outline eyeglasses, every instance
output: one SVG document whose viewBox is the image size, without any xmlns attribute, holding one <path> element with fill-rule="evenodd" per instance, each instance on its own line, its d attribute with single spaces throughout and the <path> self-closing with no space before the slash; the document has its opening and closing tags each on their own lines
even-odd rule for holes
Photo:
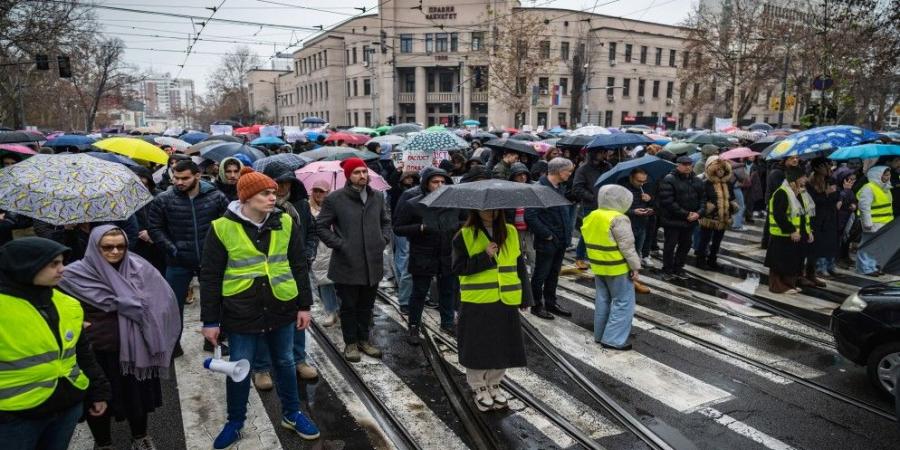
<svg viewBox="0 0 900 450">
<path fill-rule="evenodd" d="M 127 246 L 124 244 L 119 244 L 117 245 L 101 245 L 100 248 L 104 253 L 111 253 L 114 251 L 120 252 L 124 252 L 126 250 Z"/>
</svg>

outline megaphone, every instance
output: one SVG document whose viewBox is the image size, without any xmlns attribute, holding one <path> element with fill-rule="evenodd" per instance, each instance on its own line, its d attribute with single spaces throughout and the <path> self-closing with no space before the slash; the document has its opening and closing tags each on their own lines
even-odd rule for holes
<svg viewBox="0 0 900 450">
<path fill-rule="evenodd" d="M 247 377 L 250 371 L 250 364 L 248 360 L 244 359 L 236 361 L 225 361 L 221 359 L 221 351 L 219 346 L 216 346 L 214 357 L 205 359 L 203 367 L 211 371 L 221 373 L 227 375 L 235 382 L 241 382 Z"/>
</svg>

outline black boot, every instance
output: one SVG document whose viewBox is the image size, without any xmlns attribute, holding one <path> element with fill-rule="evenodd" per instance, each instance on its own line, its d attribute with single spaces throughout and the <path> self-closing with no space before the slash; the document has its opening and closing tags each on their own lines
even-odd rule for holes
<svg viewBox="0 0 900 450">
<path fill-rule="evenodd" d="M 716 255 L 712 255 L 707 258 L 706 264 L 709 269 L 710 270 L 717 271 L 721 269 L 721 267 L 717 262 L 717 257 Z"/>
<path fill-rule="evenodd" d="M 419 325 L 410 325 L 409 327 L 407 341 L 409 345 L 417 346 L 421 344 L 422 339 L 420 335 Z"/>
<path fill-rule="evenodd" d="M 709 270 L 710 268 L 707 263 L 707 259 L 706 255 L 700 254 L 695 255 L 696 261 L 695 265 L 698 269 L 703 270 Z"/>
</svg>

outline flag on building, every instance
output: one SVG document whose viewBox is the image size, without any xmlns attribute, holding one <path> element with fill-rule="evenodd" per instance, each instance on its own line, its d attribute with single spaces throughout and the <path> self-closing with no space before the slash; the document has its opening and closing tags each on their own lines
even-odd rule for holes
<svg viewBox="0 0 900 450">
<path fill-rule="evenodd" d="M 559 106 L 561 101 L 560 88 L 560 87 L 561 86 L 553 84 L 551 90 L 551 105 L 554 106 Z"/>
</svg>

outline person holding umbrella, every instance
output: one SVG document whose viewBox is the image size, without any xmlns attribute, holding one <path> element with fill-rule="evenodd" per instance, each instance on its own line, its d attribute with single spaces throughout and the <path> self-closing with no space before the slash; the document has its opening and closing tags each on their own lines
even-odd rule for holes
<svg viewBox="0 0 900 450">
<path fill-rule="evenodd" d="M 596 183 L 599 177 L 612 167 L 608 162 L 610 151 L 600 149 L 588 151 L 587 162 L 578 167 L 575 172 L 573 178 L 572 191 L 573 195 L 581 201 L 580 218 L 584 218 L 585 216 L 596 208 L 596 193 L 598 189 Z M 586 260 L 586 251 L 583 237 L 580 238 L 576 248 L 575 267 L 581 270 L 587 270 L 589 266 Z"/>
<path fill-rule="evenodd" d="M 805 190 L 807 176 L 797 167 L 785 169 L 785 178 L 782 184 L 773 194 L 769 201 L 768 222 L 770 240 L 766 255 L 765 264 L 769 269 L 769 292 L 795 294 L 801 292 L 798 281 L 803 269 L 806 244 L 814 242 L 810 221 L 810 217 L 814 212 L 814 203 Z"/>
<path fill-rule="evenodd" d="M 893 205 L 890 182 L 891 171 L 888 166 L 879 165 L 871 168 L 866 173 L 868 181 L 857 193 L 859 215 L 862 227 L 862 234 L 860 246 L 864 245 L 866 241 L 870 240 L 877 231 L 893 220 Z M 864 251 L 858 251 L 856 269 L 859 274 L 877 276 L 883 275 L 877 265 L 877 261 L 871 257 Z"/>
</svg>

